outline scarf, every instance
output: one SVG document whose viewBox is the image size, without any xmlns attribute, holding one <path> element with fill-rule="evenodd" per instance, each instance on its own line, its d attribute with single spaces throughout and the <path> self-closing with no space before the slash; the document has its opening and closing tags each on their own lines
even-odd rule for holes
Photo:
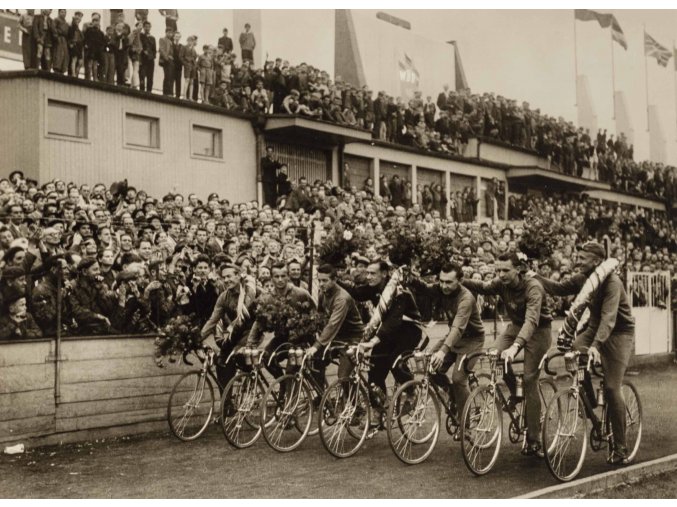
<svg viewBox="0 0 677 507">
<path fill-rule="evenodd" d="M 381 322 L 393 299 L 401 290 L 401 284 L 403 277 L 402 268 L 398 268 L 393 274 L 382 292 L 378 303 L 375 307 L 369 322 L 366 328 L 369 332 L 376 332 L 380 326 Z"/>
</svg>

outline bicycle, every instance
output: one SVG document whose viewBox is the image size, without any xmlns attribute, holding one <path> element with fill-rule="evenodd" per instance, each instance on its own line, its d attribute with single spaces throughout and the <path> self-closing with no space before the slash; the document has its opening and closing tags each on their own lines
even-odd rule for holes
<svg viewBox="0 0 677 507">
<path fill-rule="evenodd" d="M 514 444 L 522 441 L 522 452 L 527 448 L 526 434 L 525 405 L 523 391 L 523 374 L 514 374 L 516 386 L 512 404 L 508 401 L 501 387 L 503 375 L 511 371 L 510 362 L 500 360 L 500 353 L 495 348 L 479 354 L 479 357 L 485 356 L 489 359 L 490 371 L 490 380 L 488 384 L 476 387 L 471 393 L 464 407 L 461 419 L 461 432 L 462 452 L 465 464 L 472 473 L 479 476 L 488 473 L 496 463 L 500 450 L 503 431 L 503 411 L 507 412 L 510 419 L 508 431 L 509 440 Z M 552 378 L 539 378 L 538 389 L 541 402 L 545 407 L 557 391 L 557 385 Z M 518 364 L 524 361 L 515 361 L 511 364 Z M 542 411 L 541 422 L 544 416 Z"/>
<path fill-rule="evenodd" d="M 559 481 L 566 482 L 575 478 L 580 472 L 586 455 L 588 438 L 587 419 L 591 421 L 592 427 L 589 433 L 590 445 L 593 451 L 598 451 L 607 446 L 607 461 L 611 460 L 615 446 L 614 436 L 608 414 L 608 406 L 604 393 L 604 376 L 593 363 L 587 353 L 572 351 L 564 353 L 560 352 L 549 358 L 564 356 L 565 367 L 572 379 L 569 388 L 558 393 L 550 402 L 546 409 L 546 419 L 542 429 L 542 433 L 546 462 L 550 471 Z M 642 434 L 642 407 L 637 389 L 630 381 L 623 380 L 621 390 L 626 406 L 626 440 L 629 452 L 627 458 L 627 463 L 633 461 L 638 452 Z M 591 373 L 602 379 L 596 397 L 592 383 Z M 594 412 L 598 404 L 602 408 L 600 417 Z"/>
<path fill-rule="evenodd" d="M 354 366 L 349 376 L 337 379 L 325 391 L 320 402 L 319 413 L 319 434 L 324 447 L 329 453 L 338 458 L 346 458 L 355 454 L 361 447 L 368 437 L 372 437 L 380 429 L 385 429 L 386 396 L 379 387 L 368 385 L 365 377 L 372 365 L 364 351 L 358 345 L 350 345 L 341 352 L 350 358 Z M 378 421 L 372 426 L 372 410 L 376 410 L 378 414 Z M 347 445 L 347 437 L 350 437 L 351 445 Z"/>
<path fill-rule="evenodd" d="M 235 448 L 242 449 L 249 447 L 257 441 L 262 431 L 260 423 L 260 405 L 269 384 L 262 372 L 264 351 L 246 347 L 236 353 L 244 357 L 244 368 L 230 380 L 223 391 L 221 399 L 221 411 L 220 422 L 226 440 Z M 226 362 L 237 352 L 233 351 Z"/>
<path fill-rule="evenodd" d="M 318 399 L 322 396 L 324 389 L 312 375 L 312 370 L 309 364 L 309 357 L 304 349 L 295 347 L 291 344 L 284 344 L 271 357 L 271 361 L 282 352 L 281 348 L 288 348 L 286 368 L 290 371 L 271 382 L 265 393 L 261 413 L 261 424 L 263 428 L 263 435 L 268 444 L 278 452 L 289 452 L 297 448 L 307 436 L 317 434 L 317 430 L 311 431 L 314 408 Z M 332 348 L 327 347 L 324 352 L 323 359 L 331 352 Z"/>
<path fill-rule="evenodd" d="M 388 440 L 392 450 L 401 461 L 407 464 L 418 464 L 427 459 L 432 452 L 438 440 L 442 406 L 446 414 L 446 432 L 453 436 L 458 432 L 459 422 L 456 413 L 456 402 L 451 384 L 443 385 L 433 375 L 437 372 L 431 368 L 432 352 L 418 350 L 402 359 L 413 358 L 415 367 L 413 373 L 418 377 L 402 384 L 395 392 L 389 407 L 386 420 Z M 488 380 L 489 376 L 484 373 L 477 375 L 467 367 L 469 363 L 484 352 L 477 352 L 464 357 L 452 367 L 465 368 L 471 390 L 480 385 L 480 379 Z"/>
<path fill-rule="evenodd" d="M 167 418 L 170 429 L 177 438 L 183 441 L 193 441 L 203 434 L 211 421 L 214 410 L 214 383 L 221 388 L 220 384 L 214 372 L 214 359 L 216 354 L 212 348 L 207 346 L 184 353 L 183 360 L 186 365 L 193 366 L 187 359 L 187 355 L 192 353 L 197 357 L 201 364 L 200 368 L 188 372 L 182 375 L 173 386 L 169 399 L 167 409 Z"/>
</svg>

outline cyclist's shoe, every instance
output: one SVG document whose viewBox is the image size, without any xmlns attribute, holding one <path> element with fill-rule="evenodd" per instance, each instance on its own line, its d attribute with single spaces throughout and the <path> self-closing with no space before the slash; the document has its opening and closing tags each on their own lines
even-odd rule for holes
<svg viewBox="0 0 677 507">
<path fill-rule="evenodd" d="M 366 410 L 361 406 L 357 406 L 353 415 L 351 419 L 350 424 L 352 426 L 359 426 L 361 425 L 366 414 Z"/>
<path fill-rule="evenodd" d="M 527 443 L 526 447 L 522 450 L 522 454 L 526 456 L 535 456 L 539 458 L 544 458 L 544 453 L 539 442 L 535 441 L 536 442 L 531 442 Z"/>
<path fill-rule="evenodd" d="M 460 442 L 461 440 L 461 432 L 460 427 L 459 427 L 453 436 L 453 441 L 456 442 Z"/>
<path fill-rule="evenodd" d="M 611 465 L 620 466 L 625 466 L 630 464 L 630 460 L 628 459 L 627 450 L 622 448 L 618 448 L 611 453 L 611 456 L 607 459 L 607 463 Z"/>
<path fill-rule="evenodd" d="M 508 413 L 512 413 L 515 412 L 517 406 L 520 401 L 517 397 L 511 395 L 507 401 L 507 402 L 503 407 L 503 411 Z"/>
<path fill-rule="evenodd" d="M 232 417 L 236 414 L 237 411 L 235 407 L 232 402 L 232 401 L 229 400 L 224 404 L 222 412 L 223 416 L 227 418 Z"/>
</svg>

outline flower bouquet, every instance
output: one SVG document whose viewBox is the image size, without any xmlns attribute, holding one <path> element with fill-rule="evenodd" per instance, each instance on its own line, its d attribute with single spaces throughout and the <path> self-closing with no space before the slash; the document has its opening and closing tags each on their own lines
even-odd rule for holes
<svg viewBox="0 0 677 507">
<path fill-rule="evenodd" d="M 158 367 L 165 367 L 164 360 L 166 357 L 169 363 L 175 363 L 179 357 L 199 348 L 202 341 L 200 326 L 189 316 L 185 315 L 178 315 L 170 320 L 161 330 L 161 334 L 155 340 L 155 360 Z"/>
<path fill-rule="evenodd" d="M 312 342 L 316 334 L 320 332 L 324 329 L 327 320 L 325 316 L 316 309 L 308 302 L 302 304 L 294 312 L 291 318 L 287 321 L 289 331 L 288 340 L 293 343 Z"/>
<path fill-rule="evenodd" d="M 411 265 L 420 258 L 423 252 L 423 239 L 421 233 L 416 229 L 406 225 L 401 225 L 390 229 L 387 233 L 387 238 L 390 244 L 388 255 L 391 262 L 396 266 Z"/>
<path fill-rule="evenodd" d="M 351 253 L 366 250 L 367 246 L 367 242 L 363 234 L 360 230 L 351 230 L 338 222 L 328 233 L 318 251 L 319 259 L 322 264 L 327 263 L 337 267 L 345 266 L 346 259 Z"/>
</svg>

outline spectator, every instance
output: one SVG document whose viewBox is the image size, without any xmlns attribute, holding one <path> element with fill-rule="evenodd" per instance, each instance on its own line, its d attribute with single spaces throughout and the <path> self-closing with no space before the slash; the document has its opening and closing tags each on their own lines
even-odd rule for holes
<svg viewBox="0 0 677 507">
<path fill-rule="evenodd" d="M 180 52 L 180 58 L 183 69 L 183 83 L 181 96 L 187 100 L 192 100 L 193 92 L 193 84 L 198 75 L 197 63 L 198 57 L 195 48 L 197 37 L 195 36 L 189 36 L 187 39 L 187 44 L 181 47 Z"/>
<path fill-rule="evenodd" d="M 256 46 L 256 41 L 253 33 L 250 32 L 251 26 L 248 22 L 244 26 L 244 32 L 241 33 L 239 37 L 239 42 L 241 49 L 241 55 L 243 63 L 248 60 L 252 65 L 254 62 L 254 50 Z"/>
<path fill-rule="evenodd" d="M 71 24 L 68 29 L 67 39 L 69 60 L 68 72 L 68 76 L 79 77 L 80 72 L 83 65 L 84 51 L 84 36 L 80 28 L 80 23 L 83 17 L 83 13 L 79 11 L 76 11 L 72 19 Z"/>
<path fill-rule="evenodd" d="M 24 69 L 32 69 L 37 68 L 36 59 L 36 51 L 35 40 L 32 35 L 33 31 L 33 25 L 35 14 L 35 9 L 27 9 L 25 14 L 21 15 L 18 22 L 21 35 L 22 54 Z"/>
<path fill-rule="evenodd" d="M 173 95 L 173 91 L 176 69 L 174 59 L 174 30 L 168 27 L 165 31 L 165 37 L 160 39 L 159 46 L 159 64 L 163 69 L 164 73 L 163 86 L 163 95 L 168 96 Z"/>
<path fill-rule="evenodd" d="M 152 24 L 148 21 L 143 21 L 143 31 L 140 35 L 142 50 L 139 59 L 139 67 L 140 89 L 143 91 L 152 92 L 153 88 L 153 80 L 154 76 L 155 60 L 157 52 L 155 39 L 151 32 Z"/>
<path fill-rule="evenodd" d="M 175 32 L 179 29 L 177 24 L 179 16 L 178 10 L 172 9 L 160 9 L 159 11 L 162 16 L 165 17 L 166 29 L 171 29 L 172 32 Z"/>
<path fill-rule="evenodd" d="M 57 18 L 53 19 L 53 59 L 52 70 L 57 73 L 65 74 L 69 67 L 69 53 L 68 36 L 70 28 L 66 19 L 67 11 L 64 9 L 59 9 Z"/>
<path fill-rule="evenodd" d="M 223 32 L 223 36 L 218 39 L 218 46 L 223 48 L 223 51 L 228 54 L 232 53 L 234 48 L 232 39 L 228 35 L 228 29 L 224 27 Z"/>
<path fill-rule="evenodd" d="M 0 340 L 15 340 L 37 338 L 42 337 L 42 332 L 35 322 L 31 314 L 28 312 L 25 295 L 17 291 L 10 293 L 5 297 L 0 318 Z"/>
<path fill-rule="evenodd" d="M 104 55 L 106 48 L 106 35 L 101 31 L 100 26 L 101 14 L 94 12 L 91 17 L 91 22 L 84 30 L 83 36 L 84 40 L 84 53 L 85 79 L 99 81 L 101 79 Z"/>
</svg>

